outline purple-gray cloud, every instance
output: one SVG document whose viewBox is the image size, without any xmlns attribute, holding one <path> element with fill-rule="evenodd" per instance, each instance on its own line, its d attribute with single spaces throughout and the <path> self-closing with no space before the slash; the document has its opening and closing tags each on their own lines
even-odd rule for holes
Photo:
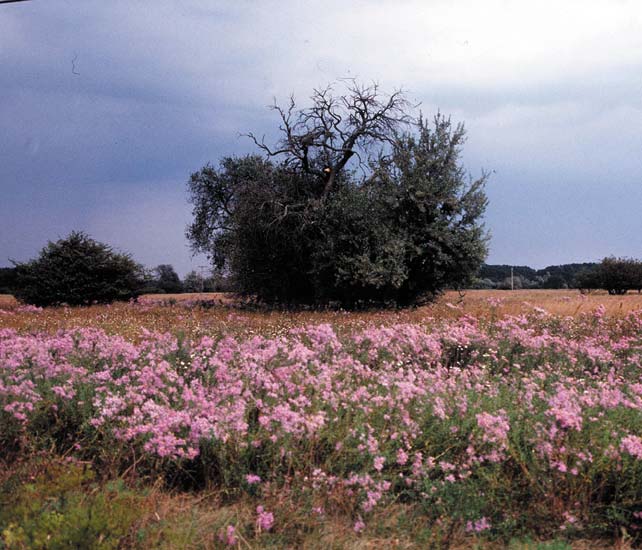
<svg viewBox="0 0 642 550">
<path fill-rule="evenodd" d="M 466 167 L 475 175 L 483 169 L 496 170 L 487 188 L 490 202 L 486 223 L 492 234 L 490 262 L 541 265 L 596 259 L 611 254 L 642 257 L 642 219 L 637 210 L 642 199 L 642 13 L 635 1 L 545 2 L 534 3 L 417 1 L 235 2 L 215 1 L 35 0 L 0 6 L 0 265 L 33 257 L 46 242 L 79 228 L 126 251 L 148 266 L 171 262 L 181 274 L 204 263 L 202 258 L 191 259 L 183 231 L 191 216 L 184 185 L 191 172 L 226 155 L 254 152 L 250 142 L 239 138 L 239 132 L 252 131 L 274 137 L 277 122 L 265 107 L 275 97 L 283 102 L 291 91 L 303 103 L 312 88 L 346 76 L 378 80 L 385 89 L 404 87 L 428 116 L 439 109 L 466 123 L 470 136 L 464 152 Z"/>
</svg>

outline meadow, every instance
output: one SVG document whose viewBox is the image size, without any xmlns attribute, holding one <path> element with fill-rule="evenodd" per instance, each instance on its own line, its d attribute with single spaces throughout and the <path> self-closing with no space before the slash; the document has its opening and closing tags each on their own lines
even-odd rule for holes
<svg viewBox="0 0 642 550">
<path fill-rule="evenodd" d="M 138 303 L 44 310 L 18 304 L 10 297 L 0 297 L 0 548 L 542 548 L 634 548 L 642 541 L 642 296 L 582 295 L 575 291 L 447 292 L 437 303 L 417 309 L 397 311 L 263 311 L 221 295 L 144 296 Z"/>
</svg>

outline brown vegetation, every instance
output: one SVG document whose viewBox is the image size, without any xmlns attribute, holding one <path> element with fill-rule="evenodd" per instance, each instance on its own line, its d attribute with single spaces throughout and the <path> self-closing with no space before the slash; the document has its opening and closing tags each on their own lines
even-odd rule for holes
<svg viewBox="0 0 642 550">
<path fill-rule="evenodd" d="M 77 326 L 101 328 L 111 334 L 120 334 L 134 339 L 142 327 L 150 331 L 171 332 L 181 331 L 185 336 L 194 337 L 221 331 L 236 333 L 257 333 L 268 335 L 282 334 L 293 327 L 307 324 L 330 323 L 336 326 L 383 325 L 408 322 L 421 323 L 429 319 L 456 318 L 465 315 L 485 317 L 521 314 L 539 307 L 554 315 L 575 316 L 604 307 L 606 316 L 621 316 L 642 308 L 642 295 L 611 296 L 606 293 L 581 294 L 573 290 L 521 290 L 515 291 L 471 290 L 462 293 L 448 291 L 437 302 L 423 307 L 402 310 L 338 311 L 286 311 L 255 309 L 234 300 L 232 295 L 221 293 L 147 295 L 141 298 L 140 304 L 133 306 L 126 303 L 73 308 L 57 307 L 35 312 L 21 309 L 12 296 L 0 295 L 0 327 L 11 328 L 27 331 L 50 331 Z M 199 302 L 204 307 L 186 307 Z"/>
</svg>

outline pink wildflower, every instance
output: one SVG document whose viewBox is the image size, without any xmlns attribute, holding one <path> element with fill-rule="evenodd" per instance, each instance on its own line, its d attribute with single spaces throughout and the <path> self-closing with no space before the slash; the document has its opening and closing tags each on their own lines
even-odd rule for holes
<svg viewBox="0 0 642 550">
<path fill-rule="evenodd" d="M 258 516 L 256 522 L 258 529 L 264 531 L 269 531 L 273 526 L 274 522 L 274 518 L 273 513 L 264 510 L 263 506 L 258 505 L 256 509 Z"/>
<path fill-rule="evenodd" d="M 366 526 L 360 516 L 354 524 L 353 529 L 356 533 L 360 533 L 364 530 Z"/>
<path fill-rule="evenodd" d="M 642 440 L 639 436 L 630 435 L 622 439 L 620 446 L 621 449 L 636 458 L 642 459 Z"/>
<path fill-rule="evenodd" d="M 403 448 L 399 448 L 396 454 L 396 458 L 397 464 L 401 465 L 405 465 L 407 462 L 409 457 L 405 450 Z"/>
<path fill-rule="evenodd" d="M 224 533 L 220 533 L 218 537 L 220 541 L 230 546 L 236 545 L 238 541 L 235 534 L 235 527 L 232 525 L 228 525 Z"/>
<path fill-rule="evenodd" d="M 466 524 L 466 532 L 472 532 L 479 533 L 483 531 L 491 528 L 491 524 L 487 517 L 483 517 L 478 520 L 473 522 L 469 520 Z"/>
</svg>

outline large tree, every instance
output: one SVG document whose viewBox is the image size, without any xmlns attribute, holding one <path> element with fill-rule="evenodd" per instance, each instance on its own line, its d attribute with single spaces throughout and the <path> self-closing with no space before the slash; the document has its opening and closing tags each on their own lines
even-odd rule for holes
<svg viewBox="0 0 642 550">
<path fill-rule="evenodd" d="M 411 107 L 400 92 L 384 96 L 376 85 L 363 87 L 350 82 L 345 93 L 337 96 L 331 87 L 314 91 L 310 108 L 298 110 L 293 97 L 287 107 L 273 106 L 280 119 L 281 140 L 273 147 L 249 133 L 266 157 L 223 158 L 218 168 L 208 165 L 191 176 L 188 186 L 195 219 L 186 232 L 195 251 L 208 252 L 217 268 L 230 272 L 239 291 L 270 302 L 335 303 L 351 307 L 371 303 L 408 304 L 435 296 L 442 288 L 464 285 L 479 268 L 486 254 L 486 235 L 480 223 L 486 204 L 483 188 L 487 176 L 470 181 L 459 160 L 465 137 L 464 127 L 438 114 L 430 125 L 423 118 L 413 119 L 408 112 Z"/>
</svg>

